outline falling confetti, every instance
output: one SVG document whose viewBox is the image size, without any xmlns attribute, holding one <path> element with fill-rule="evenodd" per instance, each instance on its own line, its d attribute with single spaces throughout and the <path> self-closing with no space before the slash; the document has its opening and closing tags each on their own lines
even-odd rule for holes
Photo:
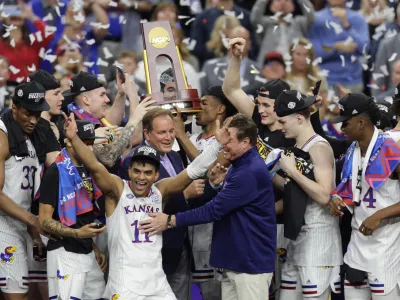
<svg viewBox="0 0 400 300">
<path fill-rule="evenodd" d="M 393 53 L 392 56 L 387 60 L 390 62 L 394 61 L 397 56 L 397 53 Z"/>
<path fill-rule="evenodd" d="M 33 65 L 30 67 L 28 65 L 27 70 L 30 72 L 35 72 L 36 71 L 36 67 L 35 64 L 31 64 Z"/>
<path fill-rule="evenodd" d="M 19 73 L 20 71 L 21 70 L 17 68 L 12 65 L 10 65 L 9 68 L 10 71 L 15 75 Z"/>
</svg>

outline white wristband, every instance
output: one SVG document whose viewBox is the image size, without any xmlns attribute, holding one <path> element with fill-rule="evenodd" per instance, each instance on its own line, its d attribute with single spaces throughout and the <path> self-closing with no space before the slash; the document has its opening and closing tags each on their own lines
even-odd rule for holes
<svg viewBox="0 0 400 300">
<path fill-rule="evenodd" d="M 216 139 L 210 146 L 197 157 L 196 158 L 187 168 L 187 172 L 189 177 L 194 180 L 198 178 L 200 178 L 204 176 L 208 170 L 208 169 L 214 162 L 217 158 L 219 153 L 222 149 L 222 146 Z"/>
</svg>

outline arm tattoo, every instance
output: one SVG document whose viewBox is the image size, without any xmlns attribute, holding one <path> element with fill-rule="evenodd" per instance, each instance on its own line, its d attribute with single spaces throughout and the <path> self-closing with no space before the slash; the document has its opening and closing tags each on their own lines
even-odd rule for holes
<svg viewBox="0 0 400 300">
<path fill-rule="evenodd" d="M 126 126 L 121 132 L 118 138 L 114 143 L 108 144 L 102 145 L 104 144 L 98 144 L 93 146 L 93 152 L 100 163 L 104 165 L 109 168 L 113 167 L 118 159 L 130 144 L 132 136 L 135 128 L 132 124 L 131 126 Z"/>
<path fill-rule="evenodd" d="M 42 224 L 42 228 L 47 232 L 56 236 L 61 237 L 78 238 L 77 231 L 78 230 L 74 229 L 68 227 L 53 219 L 46 219 Z"/>
</svg>

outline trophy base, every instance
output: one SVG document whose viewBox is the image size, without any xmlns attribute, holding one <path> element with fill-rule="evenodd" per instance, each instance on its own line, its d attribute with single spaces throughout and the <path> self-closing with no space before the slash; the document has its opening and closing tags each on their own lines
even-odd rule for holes
<svg viewBox="0 0 400 300">
<path fill-rule="evenodd" d="M 196 113 L 201 111 L 200 100 L 198 93 L 196 89 L 184 89 L 178 91 L 177 99 L 169 100 L 164 100 L 164 96 L 162 92 L 157 92 L 141 96 L 141 100 L 149 96 L 154 100 L 158 101 L 152 106 L 157 106 L 161 108 L 171 110 L 172 113 L 176 113 L 175 106 L 179 107 L 182 113 Z"/>
</svg>

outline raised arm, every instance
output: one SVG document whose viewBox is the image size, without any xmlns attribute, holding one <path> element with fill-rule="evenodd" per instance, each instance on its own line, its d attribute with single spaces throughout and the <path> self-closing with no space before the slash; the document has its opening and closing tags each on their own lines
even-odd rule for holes
<svg viewBox="0 0 400 300">
<path fill-rule="evenodd" d="M 224 93 L 229 100 L 235 107 L 239 112 L 246 115 L 251 117 L 253 113 L 255 105 L 241 88 L 240 81 L 240 67 L 243 50 L 246 42 L 243 38 L 235 38 L 230 40 L 229 44 L 232 49 L 232 55 L 226 74 L 222 87 Z"/>
<path fill-rule="evenodd" d="M 178 116 L 174 117 L 174 124 L 176 135 L 176 137 L 182 146 L 184 150 L 190 161 L 193 161 L 200 153 L 190 140 L 185 131 L 185 128 L 184 123 L 181 116 L 181 112 L 178 106 L 175 107 Z"/>
<path fill-rule="evenodd" d="M 268 5 L 270 1 L 271 0 L 257 0 L 253 7 L 251 11 L 250 19 L 253 26 L 255 29 L 260 24 L 263 28 L 263 32 L 265 32 L 270 28 L 267 28 L 278 24 L 278 21 L 270 16 L 265 16 L 264 14 L 265 10 Z"/>
<path fill-rule="evenodd" d="M 232 119 L 231 117 L 226 120 L 224 127 L 220 128 L 220 124 L 218 119 L 216 122 L 217 129 L 215 134 L 216 140 L 189 165 L 188 168 L 180 173 L 175 177 L 166 178 L 158 182 L 157 186 L 160 190 L 163 196 L 163 199 L 168 199 L 171 195 L 182 192 L 186 189 L 193 180 L 203 177 L 207 172 L 209 167 L 214 163 L 217 158 L 219 153 L 222 149 L 222 145 L 227 144 L 230 138 L 228 128 Z"/>
<path fill-rule="evenodd" d="M 3 191 L 5 180 L 5 162 L 9 156 L 9 145 L 7 136 L 4 132 L 0 130 L 0 185 L 0 210 L 7 215 L 29 226 L 35 227 L 36 230 L 40 231 L 40 225 L 38 217 L 32 214 L 21 207 L 17 204 L 7 195 Z"/>
<path fill-rule="evenodd" d="M 69 119 L 63 112 L 63 115 L 66 120 L 66 128 L 65 135 L 71 143 L 74 151 L 77 156 L 78 160 L 87 168 L 94 180 L 96 184 L 105 196 L 111 198 L 118 199 L 122 192 L 123 188 L 123 183 L 120 178 L 109 173 L 105 167 L 97 160 L 94 154 L 80 139 L 77 135 L 77 127 L 73 113 L 70 114 Z"/>
<path fill-rule="evenodd" d="M 134 133 L 136 127 L 141 121 L 145 113 L 153 107 L 150 106 L 156 102 L 149 97 L 141 102 L 138 106 L 130 108 L 130 117 L 128 122 L 120 134 L 116 141 L 110 144 L 97 144 L 93 146 L 93 151 L 97 159 L 105 166 L 110 168 L 114 166 L 116 162 L 123 153 L 131 144 L 132 137 Z"/>
<path fill-rule="evenodd" d="M 280 163 L 282 170 L 299 185 L 301 189 L 305 191 L 310 198 L 316 202 L 323 205 L 328 205 L 330 198 L 330 193 L 334 187 L 333 185 L 334 181 L 333 168 L 333 153 L 331 148 L 328 144 L 320 142 L 313 146 L 309 151 L 314 167 L 314 173 L 315 181 L 309 179 L 298 171 L 296 167 L 296 163 L 293 154 L 289 157 L 285 155 L 281 155 Z"/>
</svg>

